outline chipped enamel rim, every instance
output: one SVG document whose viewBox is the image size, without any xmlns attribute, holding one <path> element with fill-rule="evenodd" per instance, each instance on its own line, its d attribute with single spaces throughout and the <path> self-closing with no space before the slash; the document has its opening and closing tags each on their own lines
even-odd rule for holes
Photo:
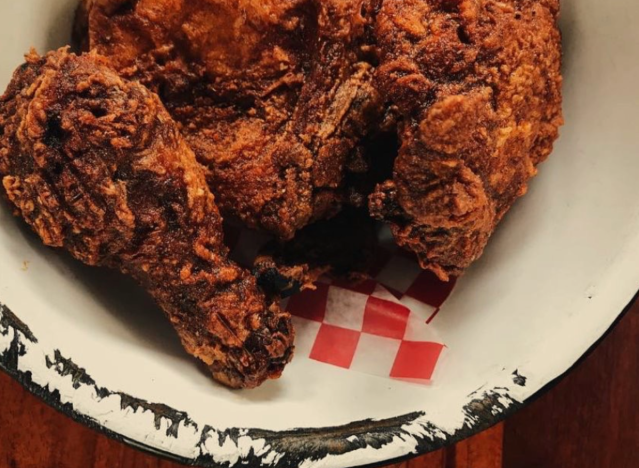
<svg viewBox="0 0 639 468">
<path fill-rule="evenodd" d="M 464 409 L 465 419 L 463 427 L 451 435 L 429 423 L 424 412 L 416 412 L 381 421 L 366 420 L 331 428 L 302 428 L 280 432 L 247 428 L 235 428 L 222 431 L 196 422 L 186 413 L 165 405 L 145 401 L 124 393 L 103 388 L 90 376 L 89 372 L 63 356 L 60 351 L 44 349 L 27 325 L 7 307 L 0 302 L 0 339 L 9 345 L 0 353 L 0 368 L 45 402 L 78 422 L 139 449 L 186 464 L 205 467 L 224 467 L 268 465 L 276 467 L 303 466 L 308 463 L 315 467 L 322 460 L 333 466 L 350 466 L 341 462 L 340 457 L 350 457 L 354 452 L 364 450 L 369 453 L 358 455 L 358 459 L 370 463 L 426 453 L 463 439 L 494 425 L 521 406 L 509 394 L 509 389 L 504 387 L 479 392 L 469 396 L 469 402 Z M 151 418 L 160 443 L 151 445 L 138 442 L 108 428 L 89 414 L 110 414 L 110 420 L 121 417 L 130 428 L 142 423 L 148 426 Z M 181 426 L 194 428 L 199 434 L 196 457 L 182 457 L 159 447 L 171 447 L 179 438 L 177 429 Z M 62 399 L 62 393 L 71 401 L 90 401 L 95 403 L 91 413 L 78 411 L 73 404 Z M 526 378 L 514 372 L 513 385 L 525 386 Z M 405 445 L 411 445 L 410 451 L 403 451 Z M 86 399 L 86 392 L 90 392 L 90 400 Z M 228 453 L 228 460 L 224 460 L 224 452 Z M 209 441 L 214 441 L 211 451 Z"/>
<path fill-rule="evenodd" d="M 208 425 L 201 425 L 190 418 L 188 414 L 163 404 L 151 403 L 121 392 L 112 391 L 100 386 L 87 371 L 61 355 L 58 350 L 44 350 L 26 324 L 0 302 L 0 338 L 5 337 L 9 346 L 0 353 L 0 369 L 12 377 L 26 389 L 52 407 L 86 426 L 147 453 L 189 465 L 205 467 L 232 467 L 266 465 L 274 467 L 321 466 L 343 467 L 352 466 L 373 466 L 394 463 L 434 451 L 472 436 L 499 423 L 552 388 L 594 351 L 625 315 L 639 297 L 638 293 L 604 334 L 564 373 L 548 383 L 523 401 L 518 401 L 510 396 L 511 388 L 497 386 L 491 390 L 480 390 L 470 395 L 468 404 L 463 408 L 464 420 L 462 427 L 453 433 L 448 433 L 429 423 L 424 412 L 416 412 L 385 420 L 365 420 L 338 427 L 326 428 L 302 428 L 280 432 L 247 428 L 236 428 L 220 431 Z M 91 392 L 91 401 L 127 421 L 128 426 L 153 422 L 154 430 L 161 440 L 160 444 L 143 444 L 106 427 L 88 414 L 76 410 L 73 404 L 62 400 L 61 393 L 68 392 L 70 387 L 76 393 Z M 159 447 L 171 447 L 178 439 L 178 429 L 180 425 L 194 428 L 200 435 L 198 444 L 194 449 L 197 455 L 189 458 L 177 455 Z M 512 376 L 513 387 L 525 388 L 527 378 L 515 371 Z M 33 370 L 38 367 L 46 372 L 34 377 Z M 111 398 L 120 406 L 114 411 Z M 214 441 L 213 450 L 209 448 L 209 441 Z M 42 378 L 46 384 L 39 383 Z"/>
<path fill-rule="evenodd" d="M 567 88 L 567 121 L 560 147 L 526 197 L 495 236 L 484 259 L 476 265 L 446 313 L 439 319 L 453 355 L 461 341 L 473 345 L 455 363 L 473 356 L 467 368 L 441 364 L 439 395 L 455 390 L 454 398 L 425 401 L 421 398 L 383 413 L 368 401 L 362 401 L 356 417 L 330 418 L 329 427 L 294 429 L 323 423 L 310 416 L 266 430 L 249 427 L 262 425 L 263 420 L 222 418 L 194 414 L 210 401 L 194 402 L 181 398 L 148 397 L 146 389 L 104 373 L 102 360 L 89 361 L 79 351 L 67 351 L 65 339 L 87 344 L 78 333 L 101 325 L 93 321 L 61 338 L 47 328 L 47 320 L 56 321 L 54 302 L 57 285 L 47 285 L 49 274 L 64 271 L 63 265 L 52 265 L 39 250 L 38 281 L 10 278 L 11 272 L 20 270 L 24 241 L 0 223 L 0 255 L 0 272 L 0 300 L 13 308 L 0 307 L 0 367 L 55 408 L 86 425 L 143 450 L 187 464 L 231 468 L 248 465 L 345 468 L 373 464 L 385 464 L 432 451 L 472 435 L 500 421 L 548 389 L 608 330 L 639 286 L 639 185 L 639 136 L 636 131 L 637 92 L 639 32 L 634 26 L 639 10 L 637 1 L 562 0 L 568 78 L 575 77 Z M 78 0 L 25 0 L 0 6 L 3 40 L 2 77 L 9 75 L 31 44 L 47 51 L 65 43 L 72 10 Z M 62 322 L 66 326 L 86 313 L 94 298 L 91 290 L 80 287 L 81 292 L 56 303 L 59 310 L 74 309 Z M 290 370 L 303 378 L 316 371 L 332 378 L 342 375 L 294 362 Z M 317 393 L 330 398 L 344 386 L 357 391 L 371 387 L 355 387 L 346 379 Z M 216 410 L 234 402 L 216 391 Z M 488 290 L 505 290 L 508 301 L 494 301 Z M 285 387 L 300 391 L 299 379 L 291 378 Z M 478 347 L 496 345 L 489 353 L 479 353 Z M 462 371 L 474 378 L 459 383 Z M 553 300 L 535 302 L 542 296 L 550 296 Z M 182 387 L 187 389 L 192 380 L 184 379 Z M 73 282 L 77 276 L 70 275 L 64 284 Z"/>
</svg>

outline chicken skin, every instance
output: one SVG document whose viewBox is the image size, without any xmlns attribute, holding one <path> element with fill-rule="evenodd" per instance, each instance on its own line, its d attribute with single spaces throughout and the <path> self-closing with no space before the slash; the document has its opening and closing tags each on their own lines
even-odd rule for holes
<svg viewBox="0 0 639 468">
<path fill-rule="evenodd" d="M 480 256 L 496 226 L 518 197 L 526 193 L 528 181 L 537 173 L 536 166 L 549 156 L 562 123 L 561 100 L 561 38 L 556 24 L 560 0 L 387 0 L 380 3 L 374 29 L 381 61 L 376 72 L 376 86 L 397 111 L 400 146 L 392 179 L 380 184 L 370 198 L 370 210 L 376 218 L 388 222 L 399 245 L 416 253 L 423 268 L 431 270 L 444 280 L 461 273 Z"/>
<path fill-rule="evenodd" d="M 93 50 L 108 57 L 114 67 L 123 77 L 137 80 L 157 92 L 207 171 L 207 179 L 225 216 L 238 218 L 249 227 L 265 230 L 284 240 L 292 239 L 296 232 L 314 221 L 332 217 L 346 204 L 365 201 L 349 192 L 344 183 L 346 172 L 360 168 L 361 142 L 382 113 L 380 97 L 372 85 L 373 67 L 367 59 L 371 52 L 365 40 L 371 16 L 363 0 L 83 0 L 77 14 L 76 35 L 84 50 Z"/>
<path fill-rule="evenodd" d="M 131 276 L 150 292 L 169 318 L 187 351 L 207 365 L 215 379 L 231 387 L 256 387 L 269 378 L 278 378 L 292 354 L 293 333 L 289 315 L 265 300 L 253 276 L 228 260 L 222 237 L 222 221 L 199 164 L 158 97 L 142 85 L 122 79 L 106 65 L 107 61 L 92 53 L 78 57 L 63 49 L 41 57 L 31 51 L 25 64 L 16 71 L 7 91 L 0 99 L 0 178 L 7 196 L 18 212 L 48 246 L 63 248 L 88 265 L 111 267 Z"/>
</svg>

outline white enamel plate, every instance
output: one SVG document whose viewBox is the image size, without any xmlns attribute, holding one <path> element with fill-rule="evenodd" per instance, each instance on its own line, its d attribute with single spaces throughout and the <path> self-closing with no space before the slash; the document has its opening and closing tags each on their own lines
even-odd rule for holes
<svg viewBox="0 0 639 468">
<path fill-rule="evenodd" d="M 447 346 L 430 385 L 418 385 L 345 370 L 303 358 L 294 361 L 280 381 L 270 382 L 255 391 L 234 392 L 216 385 L 183 350 L 165 318 L 140 289 L 116 273 L 84 267 L 63 253 L 47 249 L 2 202 L 0 217 L 0 367 L 52 405 L 83 422 L 129 443 L 196 465 L 232 467 L 244 463 L 272 466 L 345 467 L 379 463 L 426 452 L 470 435 L 501 420 L 566 371 L 609 329 L 639 289 L 639 48 L 639 3 L 635 0 L 564 0 L 562 18 L 565 61 L 565 126 L 552 158 L 544 164 L 528 195 L 508 215 L 481 261 L 463 278 L 437 318 L 436 331 Z M 3 89 L 31 46 L 43 52 L 67 43 L 76 0 L 0 1 L 0 84 Z"/>
</svg>

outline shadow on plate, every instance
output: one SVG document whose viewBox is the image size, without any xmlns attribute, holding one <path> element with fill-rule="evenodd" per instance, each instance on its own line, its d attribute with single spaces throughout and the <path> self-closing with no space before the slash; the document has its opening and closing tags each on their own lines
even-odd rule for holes
<svg viewBox="0 0 639 468">
<path fill-rule="evenodd" d="M 42 256 L 47 263 L 70 281 L 77 283 L 77 287 L 88 291 L 90 298 L 99 304 L 98 310 L 104 310 L 124 324 L 125 328 L 141 338 L 141 342 L 150 349 L 179 358 L 186 355 L 175 332 L 161 310 L 149 295 L 131 279 L 118 272 L 105 268 L 89 267 L 74 259 L 66 251 L 44 247 L 39 237 L 21 220 L 15 217 L 16 227 L 20 237 Z"/>
<path fill-rule="evenodd" d="M 50 50 L 54 50 L 67 45 L 71 45 L 72 28 L 76 10 L 80 2 L 79 0 L 60 0 L 51 3 L 54 4 L 49 8 L 55 8 L 55 13 L 51 14 L 52 21 L 47 33 L 46 44 L 47 50 L 37 51 L 42 54 Z"/>
</svg>

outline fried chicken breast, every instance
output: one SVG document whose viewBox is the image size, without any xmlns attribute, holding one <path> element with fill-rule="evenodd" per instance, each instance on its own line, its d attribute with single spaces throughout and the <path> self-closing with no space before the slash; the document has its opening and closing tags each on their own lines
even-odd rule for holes
<svg viewBox="0 0 639 468">
<path fill-rule="evenodd" d="M 297 231 L 314 221 L 334 216 L 350 198 L 344 183 L 345 172 L 358 166 L 361 141 L 382 111 L 380 98 L 372 85 L 373 67 L 366 59 L 370 51 L 364 40 L 369 19 L 363 0 L 83 0 L 76 20 L 76 36 L 85 50 L 92 49 L 106 56 L 122 76 L 139 81 L 158 93 L 207 172 L 208 181 L 224 214 L 238 218 L 250 227 L 263 229 L 284 240 L 291 239 Z"/>
<path fill-rule="evenodd" d="M 518 197 L 526 193 L 528 181 L 537 173 L 537 165 L 548 158 L 562 122 L 561 101 L 561 38 L 556 24 L 560 0 L 387 0 L 380 3 L 375 25 L 375 34 L 380 56 L 380 64 L 376 72 L 376 85 L 399 115 L 398 129 L 401 146 L 396 160 L 392 179 L 380 184 L 370 198 L 370 209 L 375 218 L 389 222 L 398 244 L 416 253 L 423 268 L 430 269 L 443 279 L 460 274 L 481 255 L 496 226 Z"/>
<path fill-rule="evenodd" d="M 228 260 L 223 240 L 221 218 L 200 165 L 157 96 L 140 84 L 124 80 L 108 67 L 106 60 L 93 54 L 78 57 L 63 49 L 41 57 L 33 52 L 16 72 L 0 103 L 0 177 L 5 193 L 20 214 L 48 246 L 63 248 L 85 264 L 115 268 L 135 278 L 158 302 L 177 331 L 186 350 L 204 362 L 217 380 L 232 387 L 255 387 L 270 378 L 277 378 L 292 355 L 293 332 L 289 315 L 265 300 L 253 276 Z"/>
</svg>

